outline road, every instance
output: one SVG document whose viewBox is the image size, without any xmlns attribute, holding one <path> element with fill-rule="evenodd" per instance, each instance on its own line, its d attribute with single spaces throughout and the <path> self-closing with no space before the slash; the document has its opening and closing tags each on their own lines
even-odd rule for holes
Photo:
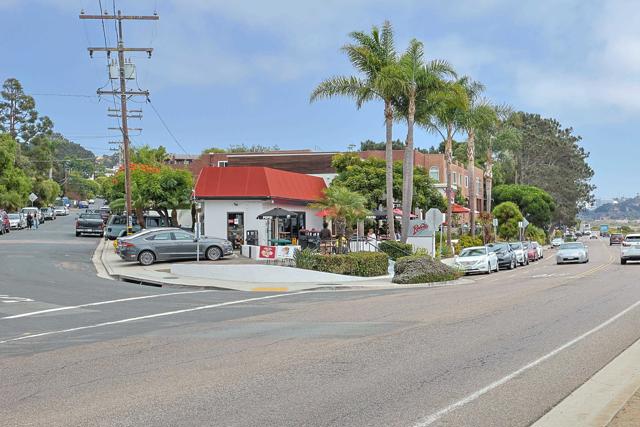
<svg viewBox="0 0 640 427">
<path fill-rule="evenodd" d="M 640 287 L 637 280 L 640 265 L 619 266 L 617 250 L 600 241 L 589 241 L 591 260 L 590 264 L 556 266 L 549 251 L 544 260 L 524 268 L 474 278 L 473 284 L 426 289 L 314 292 L 291 294 L 248 293 L 147 287 L 96 278 L 90 259 L 98 239 L 73 237 L 73 215 L 47 223 L 36 231 L 19 231 L 0 238 L 0 257 L 3 273 L 0 279 L 0 415 L 3 426 L 291 426 L 528 426 L 640 337 Z"/>
</svg>

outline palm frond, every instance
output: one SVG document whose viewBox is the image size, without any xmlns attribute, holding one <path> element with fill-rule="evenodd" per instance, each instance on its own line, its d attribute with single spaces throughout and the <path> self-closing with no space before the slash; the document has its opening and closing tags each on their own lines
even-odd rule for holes
<svg viewBox="0 0 640 427">
<path fill-rule="evenodd" d="M 367 96 L 366 92 L 372 90 L 367 86 L 366 82 L 354 76 L 335 76 L 320 83 L 312 92 L 310 96 L 310 102 L 314 102 L 319 99 L 330 98 L 337 96 L 343 96 L 350 97 L 357 100 Z"/>
</svg>

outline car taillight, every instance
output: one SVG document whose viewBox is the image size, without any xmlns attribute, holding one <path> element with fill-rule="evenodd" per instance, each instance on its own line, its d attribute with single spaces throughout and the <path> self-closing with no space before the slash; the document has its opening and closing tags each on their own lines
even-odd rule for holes
<svg viewBox="0 0 640 427">
<path fill-rule="evenodd" d="M 119 245 L 122 247 L 131 248 L 129 247 L 134 247 L 135 245 L 131 243 L 127 242 L 119 242 Z"/>
<path fill-rule="evenodd" d="M 79 222 L 77 219 L 75 223 L 75 228 L 78 228 L 79 226 Z"/>
</svg>

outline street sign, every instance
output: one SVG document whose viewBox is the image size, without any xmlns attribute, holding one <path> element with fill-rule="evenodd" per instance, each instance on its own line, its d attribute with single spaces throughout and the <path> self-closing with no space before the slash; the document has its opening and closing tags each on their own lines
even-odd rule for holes
<svg viewBox="0 0 640 427">
<path fill-rule="evenodd" d="M 520 221 L 518 223 L 518 228 L 522 229 L 523 227 L 523 223 L 524 222 Z"/>
<path fill-rule="evenodd" d="M 444 214 L 435 208 L 432 208 L 427 211 L 425 215 L 425 219 L 431 230 L 438 230 L 440 226 L 444 221 Z"/>
<path fill-rule="evenodd" d="M 492 221 L 493 227 L 498 227 L 498 219 L 496 218 L 495 217 Z"/>
<path fill-rule="evenodd" d="M 36 194 L 32 193 L 28 196 L 28 197 L 31 202 L 36 202 L 34 201 L 38 199 L 38 197 Z"/>
<path fill-rule="evenodd" d="M 526 228 L 529 224 L 529 222 L 525 219 L 527 218 L 523 218 L 522 223 L 522 228 Z"/>
</svg>

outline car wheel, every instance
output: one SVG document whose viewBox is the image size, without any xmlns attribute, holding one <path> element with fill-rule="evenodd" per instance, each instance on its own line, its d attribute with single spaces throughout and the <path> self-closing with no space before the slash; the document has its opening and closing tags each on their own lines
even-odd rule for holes
<svg viewBox="0 0 640 427">
<path fill-rule="evenodd" d="M 624 265 L 627 263 L 627 260 L 625 259 L 621 259 L 620 262 L 623 266 Z"/>
<path fill-rule="evenodd" d="M 209 247 L 206 251 L 206 257 L 208 260 L 215 261 L 221 258 L 222 257 L 222 253 L 221 249 L 215 246 L 211 246 L 213 247 Z"/>
<path fill-rule="evenodd" d="M 508 268 L 510 270 L 512 270 L 516 268 L 515 261 L 513 260 L 511 260 L 511 262 Z"/>
<path fill-rule="evenodd" d="M 104 233 L 102 233 L 98 236 L 101 238 L 105 237 L 104 236 Z"/>
<path fill-rule="evenodd" d="M 146 266 L 152 265 L 155 261 L 155 255 L 150 251 L 146 250 L 141 252 L 138 257 L 138 260 L 141 265 Z"/>
<path fill-rule="evenodd" d="M 81 233 L 79 232 L 77 232 L 75 233 L 76 237 L 80 237 L 81 235 Z"/>
</svg>

